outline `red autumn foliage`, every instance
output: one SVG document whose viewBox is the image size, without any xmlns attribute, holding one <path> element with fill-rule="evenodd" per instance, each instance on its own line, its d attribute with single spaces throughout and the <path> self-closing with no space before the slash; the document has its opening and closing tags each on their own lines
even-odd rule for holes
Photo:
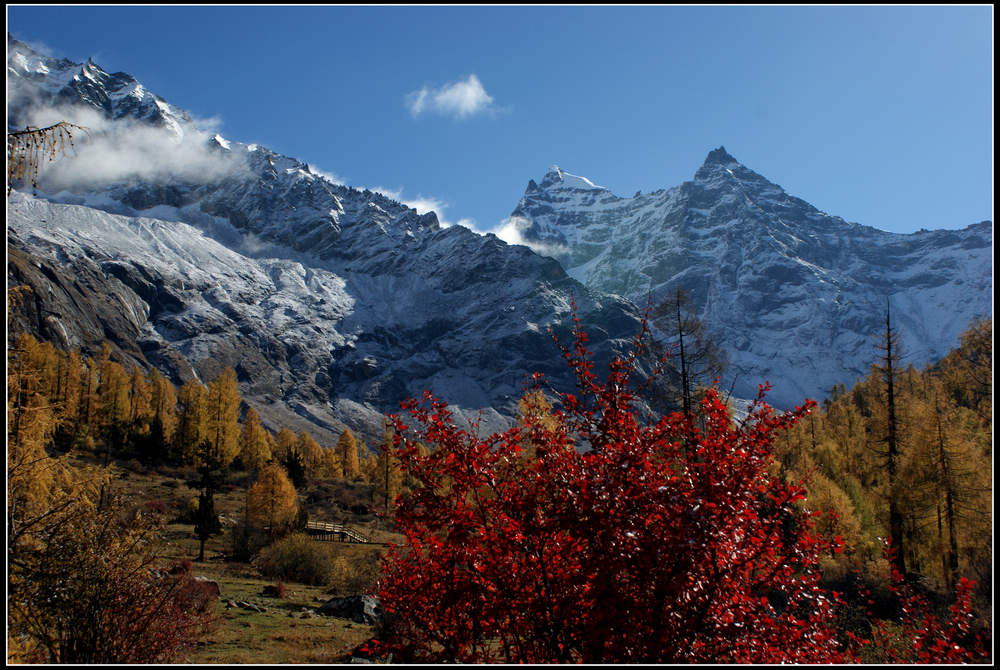
<svg viewBox="0 0 1000 670">
<path fill-rule="evenodd" d="M 890 590 L 898 600 L 901 610 L 898 622 L 891 626 L 884 620 L 874 620 L 870 639 L 854 639 L 857 648 L 870 657 L 877 658 L 886 663 L 931 664 L 982 663 L 989 661 L 989 629 L 977 630 L 972 609 L 972 598 L 975 582 L 963 577 L 957 583 L 954 603 L 950 606 L 947 619 L 943 620 L 933 613 L 933 608 L 926 598 L 895 569 L 890 561 Z M 886 554 L 887 562 L 891 551 L 887 549 Z"/>
<path fill-rule="evenodd" d="M 562 350 L 577 379 L 580 394 L 557 394 L 556 422 L 528 415 L 519 426 L 483 439 L 456 426 L 446 404 L 429 396 L 404 403 L 415 428 L 395 416 L 395 445 L 406 471 L 420 486 L 397 501 L 396 524 L 406 543 L 389 551 L 378 592 L 390 621 L 378 646 L 410 662 L 824 663 L 856 660 L 856 641 L 838 639 L 835 619 L 838 596 L 819 588 L 818 558 L 835 547 L 815 534 L 808 514 L 795 507 L 805 490 L 768 474 L 774 435 L 796 423 L 815 403 L 779 415 L 763 402 L 763 387 L 746 420 L 735 424 L 715 390 L 706 391 L 697 419 L 678 413 L 657 419 L 644 418 L 630 389 L 638 340 L 631 356 L 613 361 L 605 383 L 595 377 L 578 320 L 573 348 Z M 419 442 L 435 447 L 422 457 Z"/>
</svg>

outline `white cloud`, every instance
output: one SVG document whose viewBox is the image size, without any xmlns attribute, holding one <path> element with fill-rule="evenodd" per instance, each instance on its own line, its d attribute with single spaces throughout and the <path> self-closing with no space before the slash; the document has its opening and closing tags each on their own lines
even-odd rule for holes
<svg viewBox="0 0 1000 670">
<path fill-rule="evenodd" d="M 434 89 L 424 87 L 405 96 L 406 105 L 412 116 L 417 117 L 427 113 L 434 113 L 459 119 L 463 119 L 475 115 L 500 111 L 494 104 L 494 100 L 486 91 L 476 75 L 472 74 L 465 80 L 456 82 Z"/>
<path fill-rule="evenodd" d="M 40 165 L 39 186 L 46 191 L 89 189 L 128 179 L 140 179 L 154 182 L 185 181 L 193 183 L 206 183 L 232 174 L 244 166 L 231 154 L 211 150 L 208 139 L 215 133 L 187 126 L 179 133 L 144 123 L 119 120 L 112 122 L 92 109 L 84 107 L 47 107 L 32 109 L 28 123 L 41 128 L 63 120 L 85 127 L 87 132 L 77 131 L 73 133 L 73 146 L 55 160 Z M 213 120 L 208 126 L 217 126 L 217 121 Z"/>
<path fill-rule="evenodd" d="M 311 172 L 331 182 L 336 185 L 342 186 L 346 185 L 346 180 L 336 174 L 319 169 L 315 165 L 309 164 L 308 167 Z"/>
<path fill-rule="evenodd" d="M 12 33 L 14 38 L 21 42 L 40 55 L 47 57 L 62 57 L 61 54 L 57 54 L 53 49 L 46 44 L 20 37 L 16 32 Z"/>
<path fill-rule="evenodd" d="M 503 220 L 495 227 L 489 231 L 508 244 L 526 246 L 540 255 L 553 257 L 567 252 L 568 248 L 564 245 L 538 242 L 524 239 L 523 232 L 532 224 L 530 220 L 522 217 L 512 216 Z"/>
<path fill-rule="evenodd" d="M 420 195 L 411 198 L 403 195 L 403 188 L 393 189 L 382 187 L 371 187 L 370 190 L 381 194 L 416 210 L 418 214 L 423 215 L 431 211 L 435 212 L 442 228 L 447 228 L 457 224 L 477 232 L 474 219 L 466 217 L 453 222 L 445 218 L 444 213 L 449 206 L 447 202 L 437 198 Z"/>
<path fill-rule="evenodd" d="M 402 203 L 402 186 L 398 189 L 390 189 L 385 187 L 378 186 L 374 187 L 368 187 L 368 190 L 381 194 L 391 199 Z"/>
</svg>

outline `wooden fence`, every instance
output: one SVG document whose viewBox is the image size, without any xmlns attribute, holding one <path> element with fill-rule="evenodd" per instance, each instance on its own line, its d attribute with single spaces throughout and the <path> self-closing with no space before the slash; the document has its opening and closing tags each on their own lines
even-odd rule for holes
<svg viewBox="0 0 1000 670">
<path fill-rule="evenodd" d="M 315 539 L 321 541 L 334 541 L 364 543 L 370 543 L 371 539 L 353 528 L 340 524 L 312 521 L 308 521 L 306 525 L 306 532 Z"/>
</svg>

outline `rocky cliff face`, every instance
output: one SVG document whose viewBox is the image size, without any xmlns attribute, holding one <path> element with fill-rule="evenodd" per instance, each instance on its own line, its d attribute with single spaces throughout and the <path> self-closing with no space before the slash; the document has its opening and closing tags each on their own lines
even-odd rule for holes
<svg viewBox="0 0 1000 670">
<path fill-rule="evenodd" d="M 758 383 L 769 380 L 774 387 L 770 400 L 783 406 L 800 403 L 804 397 L 823 398 L 835 383 L 850 384 L 875 361 L 874 337 L 883 325 L 887 300 L 900 330 L 907 362 L 920 366 L 947 353 L 971 319 L 992 314 L 992 224 L 984 221 L 961 230 L 923 231 L 905 236 L 855 224 L 820 211 L 744 166 L 720 147 L 710 153 L 692 180 L 673 188 L 623 199 L 583 178 L 553 167 L 538 184 L 531 181 L 511 217 L 527 244 L 559 260 L 571 276 L 595 290 L 617 293 L 641 304 L 670 295 L 679 287 L 688 290 L 698 313 L 728 353 L 738 396 L 751 397 Z"/>
<path fill-rule="evenodd" d="M 245 397 L 273 427 L 304 429 L 331 445 L 345 425 L 372 442 L 380 437 L 383 413 L 398 411 L 400 401 L 429 389 L 488 430 L 508 424 L 527 374 L 546 372 L 557 387 L 574 384 L 547 330 L 551 327 L 567 338 L 574 299 L 599 362 L 624 349 L 640 328 L 638 311 L 628 301 L 589 290 L 568 276 L 556 261 L 460 227 L 442 228 L 433 212 L 425 215 L 381 195 L 328 182 L 298 161 L 263 148 L 199 134 L 186 114 L 149 93 L 126 74 L 108 75 L 92 62 L 80 65 L 48 59 L 8 39 L 8 83 L 14 82 L 21 117 L 57 100 L 63 111 L 85 109 L 107 120 L 39 179 L 39 194 L 16 193 L 8 198 L 8 285 L 29 285 L 31 294 L 13 309 L 14 329 L 94 352 L 102 339 L 113 342 L 118 359 L 161 367 L 178 382 L 195 376 L 208 380 L 226 366 L 235 368 Z M 211 180 L 163 166 L 99 183 L 67 178 L 87 155 L 87 142 L 106 142 L 123 124 L 165 134 L 167 148 L 199 140 L 197 159 L 211 164 Z M 130 87 L 144 96 L 127 105 L 123 91 Z"/>
</svg>

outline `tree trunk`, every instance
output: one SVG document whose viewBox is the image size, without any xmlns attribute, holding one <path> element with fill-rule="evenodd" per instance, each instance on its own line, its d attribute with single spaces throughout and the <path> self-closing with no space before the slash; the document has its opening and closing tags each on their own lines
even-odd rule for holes
<svg viewBox="0 0 1000 670">
<path fill-rule="evenodd" d="M 899 352 L 893 350 L 897 337 L 891 326 L 889 306 L 887 301 L 886 318 L 886 326 L 884 346 L 885 355 L 883 372 L 886 385 L 888 420 L 887 433 L 888 455 L 890 548 L 891 552 L 890 559 L 891 564 L 901 575 L 905 576 L 904 528 L 902 512 L 899 507 L 898 481 L 896 475 L 896 469 L 899 453 L 894 387 L 895 381 L 895 373 L 893 365 L 899 358 Z"/>
<path fill-rule="evenodd" d="M 935 396 L 935 410 L 937 422 L 939 463 L 945 496 L 945 511 L 948 530 L 948 548 L 946 555 L 948 570 L 948 586 L 953 587 L 958 577 L 958 554 L 957 541 L 955 535 L 955 520 L 953 484 L 945 446 L 942 417 L 939 399 Z M 940 510 L 939 512 L 939 528 L 940 526 Z"/>
<path fill-rule="evenodd" d="M 676 314 L 679 343 L 679 351 L 681 372 L 682 400 L 683 409 L 685 416 L 691 418 L 691 399 L 684 347 L 684 334 L 683 323 L 681 315 L 681 296 L 678 290 L 676 305 Z"/>
</svg>

